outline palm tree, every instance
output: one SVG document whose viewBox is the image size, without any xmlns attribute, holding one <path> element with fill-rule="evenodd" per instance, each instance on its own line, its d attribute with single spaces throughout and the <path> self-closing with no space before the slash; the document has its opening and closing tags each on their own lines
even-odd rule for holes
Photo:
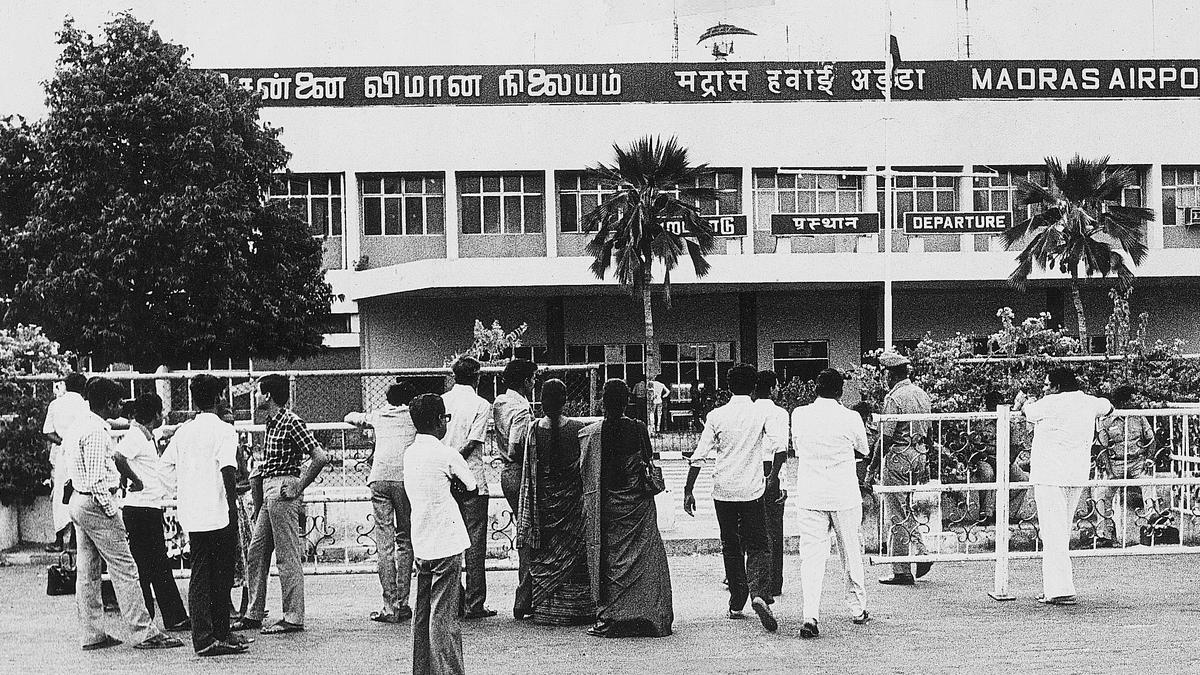
<svg viewBox="0 0 1200 675">
<path fill-rule="evenodd" d="M 597 207 L 582 217 L 585 230 L 597 232 L 585 249 L 594 259 L 589 268 L 601 280 L 612 267 L 617 281 L 641 299 L 644 319 L 646 376 L 652 376 L 660 372 L 659 351 L 655 340 L 651 295 L 655 260 L 663 267 L 662 285 L 666 302 L 670 308 L 670 276 L 686 252 L 697 277 L 704 277 L 711 267 L 705 256 L 715 246 L 713 233 L 694 205 L 697 200 L 714 201 L 717 197 L 716 189 L 697 186 L 699 177 L 709 172 L 706 165 L 691 166 L 686 151 L 673 136 L 664 143 L 659 137 L 644 136 L 624 149 L 614 144 L 615 161 L 611 166 L 600 163 L 588 170 L 589 174 L 614 190 Z M 678 219 L 684 222 L 682 233 L 677 234 L 663 226 L 666 219 Z"/>
<path fill-rule="evenodd" d="M 1148 208 L 1120 205 L 1123 189 L 1138 185 L 1137 173 L 1129 167 L 1109 167 L 1109 156 L 1087 161 L 1076 154 L 1065 167 L 1056 157 L 1046 157 L 1045 162 L 1050 185 L 1043 186 L 1021 178 L 1016 179 L 1015 202 L 1016 206 L 1034 206 L 1039 211 L 1031 217 L 1013 225 L 1004 232 L 1005 248 L 1010 250 L 1019 242 L 1029 238 L 1008 281 L 1022 290 L 1034 266 L 1043 269 L 1057 268 L 1060 272 L 1070 275 L 1070 287 L 1081 341 L 1086 345 L 1087 327 L 1079 282 L 1081 264 L 1086 276 L 1115 274 L 1120 289 L 1129 289 L 1134 276 L 1123 254 L 1127 254 L 1134 265 L 1140 265 L 1148 253 L 1143 227 L 1154 218 L 1154 211 Z"/>
</svg>

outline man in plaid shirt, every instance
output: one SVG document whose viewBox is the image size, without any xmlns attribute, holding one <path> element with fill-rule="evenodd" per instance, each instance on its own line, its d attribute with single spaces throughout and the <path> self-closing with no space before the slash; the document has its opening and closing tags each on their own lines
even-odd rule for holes
<svg viewBox="0 0 1200 675">
<path fill-rule="evenodd" d="M 248 554 L 247 574 L 250 593 L 250 607 L 247 617 L 233 624 L 233 630 L 261 628 L 261 633 L 270 635 L 297 632 L 304 629 L 303 548 L 297 524 L 303 507 L 302 494 L 329 462 L 324 450 L 308 430 L 304 421 L 286 406 L 291 398 L 288 379 L 281 375 L 266 375 L 257 381 L 256 407 L 267 417 L 264 453 L 259 471 L 263 484 L 263 505 L 254 524 Z M 272 544 L 275 550 L 283 603 L 283 619 L 270 626 L 262 628 Z M 306 470 L 301 469 L 306 459 L 311 459 Z"/>
</svg>

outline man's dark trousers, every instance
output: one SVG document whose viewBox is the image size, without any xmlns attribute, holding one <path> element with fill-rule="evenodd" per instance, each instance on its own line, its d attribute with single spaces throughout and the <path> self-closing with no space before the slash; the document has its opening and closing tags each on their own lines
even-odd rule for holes
<svg viewBox="0 0 1200 675">
<path fill-rule="evenodd" d="M 750 596 L 767 599 L 771 597 L 768 586 L 771 569 L 770 551 L 763 502 L 761 498 L 750 501 L 714 501 L 721 539 L 726 577 L 730 594 L 729 609 L 742 610 Z"/>
<path fill-rule="evenodd" d="M 128 537 L 130 551 L 137 565 L 140 583 L 148 613 L 151 617 L 155 617 L 155 599 L 161 609 L 164 628 L 168 628 L 187 619 L 187 612 L 172 573 L 166 550 L 163 520 L 163 509 L 145 507 L 127 506 L 121 509 Z"/>
<path fill-rule="evenodd" d="M 514 616 L 519 619 L 532 612 L 532 585 L 529 573 L 528 552 L 518 546 L 518 585 L 515 596 L 514 605 Z M 520 492 L 523 468 L 520 461 L 503 465 L 501 476 L 501 485 L 502 491 L 510 507 L 513 521 L 515 524 L 519 510 Z"/>
<path fill-rule="evenodd" d="M 473 495 L 461 502 L 460 509 L 471 545 L 464 553 L 464 565 L 466 580 L 462 610 L 467 614 L 477 614 L 484 611 L 487 592 L 485 568 L 489 499 L 489 495 Z"/>
<path fill-rule="evenodd" d="M 192 567 L 189 588 L 189 605 L 192 621 L 193 648 L 198 652 L 217 641 L 226 641 L 230 636 L 230 592 L 233 580 L 237 542 L 236 523 L 219 530 L 202 532 L 189 532 L 192 557 Z"/>
<path fill-rule="evenodd" d="M 780 485 L 778 477 L 768 480 L 763 499 L 771 558 L 771 570 L 767 584 L 771 597 L 782 595 L 783 579 L 783 528 L 785 503 L 778 503 L 780 491 Z"/>
</svg>

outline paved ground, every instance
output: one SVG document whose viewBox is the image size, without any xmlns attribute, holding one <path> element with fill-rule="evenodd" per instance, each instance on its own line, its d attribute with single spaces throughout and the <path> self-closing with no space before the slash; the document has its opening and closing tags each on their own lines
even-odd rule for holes
<svg viewBox="0 0 1200 675">
<path fill-rule="evenodd" d="M 519 624 L 504 616 L 464 625 L 464 643 L 469 672 L 486 673 L 780 673 L 822 668 L 828 671 L 876 673 L 933 672 L 1200 672 L 1200 651 L 1195 647 L 1200 610 L 1195 558 L 1182 556 L 1076 560 L 1076 571 L 1082 599 L 1077 607 L 1044 607 L 1034 602 L 1039 580 L 1037 562 L 1017 561 L 1012 568 L 1016 602 L 997 603 L 987 597 L 992 572 L 986 564 L 942 564 L 915 588 L 886 588 L 872 583 L 868 591 L 874 622 L 863 628 L 848 623 L 833 560 L 827 582 L 820 639 L 804 642 L 795 635 L 799 625 L 798 558 L 788 556 L 786 595 L 775 605 L 783 627 L 778 634 L 766 634 L 755 620 L 732 622 L 723 618 L 724 595 L 718 556 L 681 556 L 670 558 L 675 595 L 676 635 L 663 639 L 608 640 L 589 638 L 580 628 L 548 628 Z M 89 654 L 78 650 L 73 597 L 46 597 L 44 571 L 28 565 L 0 569 L 0 673 L 105 672 L 201 673 L 236 670 L 249 673 L 344 672 L 411 672 L 409 626 L 385 626 L 364 619 L 377 603 L 378 585 L 370 575 L 315 577 L 307 581 L 308 632 L 282 637 L 260 636 L 247 655 L 208 660 L 193 656 L 190 648 L 144 653 L 125 646 Z M 489 575 L 491 604 L 502 611 L 512 595 L 516 573 L 498 572 Z M 278 588 L 273 580 L 271 606 L 278 615 Z M 112 633 L 125 636 L 114 623 Z M 870 578 L 882 571 L 868 568 Z"/>
</svg>

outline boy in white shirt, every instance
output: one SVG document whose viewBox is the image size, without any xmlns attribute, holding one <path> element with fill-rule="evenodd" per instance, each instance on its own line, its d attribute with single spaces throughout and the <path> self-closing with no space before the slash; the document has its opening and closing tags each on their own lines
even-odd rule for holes
<svg viewBox="0 0 1200 675">
<path fill-rule="evenodd" d="M 405 487 L 411 506 L 412 543 L 417 566 L 417 587 L 413 631 L 413 674 L 454 675 L 464 673 L 461 633 L 458 616 L 461 605 L 459 586 L 462 552 L 469 547 L 470 541 L 461 513 L 451 491 L 451 483 L 457 478 L 469 493 L 477 489 L 476 480 L 463 456 L 440 441 L 446 435 L 448 419 L 442 397 L 435 394 L 425 394 L 413 399 L 408 408 L 418 435 L 405 454 Z"/>
<path fill-rule="evenodd" d="M 236 509 L 237 436 L 232 426 L 227 424 L 216 414 L 217 404 L 226 386 L 224 381 L 203 373 L 190 382 L 192 400 L 200 411 L 196 418 L 179 427 L 161 458 L 177 484 L 177 514 L 181 527 L 189 533 L 192 557 L 192 567 L 189 588 L 189 605 L 192 621 L 193 648 L 199 656 L 215 656 L 245 652 L 249 641 L 230 632 L 230 596 L 238 547 Z"/>
</svg>

